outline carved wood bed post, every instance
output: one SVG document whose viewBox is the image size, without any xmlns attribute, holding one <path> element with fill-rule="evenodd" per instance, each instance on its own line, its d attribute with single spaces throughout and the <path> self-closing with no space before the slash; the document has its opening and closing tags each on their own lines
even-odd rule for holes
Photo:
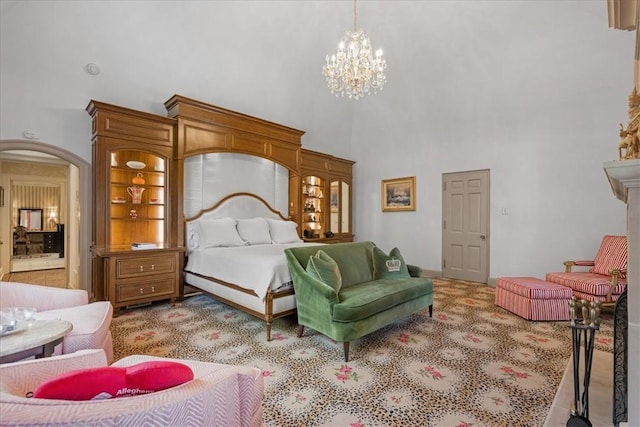
<svg viewBox="0 0 640 427">
<path fill-rule="evenodd" d="M 266 325 L 267 341 L 271 341 L 271 327 L 273 319 L 273 294 L 271 289 L 268 289 L 265 300 L 265 317 Z"/>
</svg>

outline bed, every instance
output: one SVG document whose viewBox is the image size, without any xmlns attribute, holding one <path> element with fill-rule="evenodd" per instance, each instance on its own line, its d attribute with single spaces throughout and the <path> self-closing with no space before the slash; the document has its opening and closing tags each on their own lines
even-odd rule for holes
<svg viewBox="0 0 640 427">
<path fill-rule="evenodd" d="M 195 216 L 187 219 L 186 224 L 187 261 L 184 270 L 185 283 L 198 289 L 222 302 L 265 320 L 267 341 L 271 339 L 271 326 L 274 319 L 295 313 L 295 300 L 290 275 L 284 254 L 284 248 L 313 244 L 303 242 L 298 236 L 296 223 L 288 220 L 259 196 L 249 193 L 236 193 L 227 196 L 209 209 L 201 211 Z"/>
<path fill-rule="evenodd" d="M 180 180 L 178 199 L 183 202 L 172 208 L 172 213 L 185 220 L 184 231 L 177 241 L 187 249 L 182 283 L 196 288 L 229 305 L 266 320 L 267 340 L 271 339 L 271 324 L 273 320 L 295 312 L 295 300 L 284 253 L 284 246 L 301 244 L 299 224 L 301 211 L 301 138 L 304 132 L 293 128 L 174 94 L 165 104 L 169 115 L 177 120 L 176 147 L 176 166 Z M 232 224 L 247 239 L 252 241 L 249 245 L 239 243 L 233 233 L 225 236 L 232 241 L 203 244 L 200 240 L 221 240 L 220 232 L 234 232 Z M 266 244 L 265 224 L 266 220 L 270 236 L 277 229 L 291 238 L 275 238 Z M 219 257 L 223 254 L 233 253 L 230 261 Z M 222 270 L 217 267 L 234 264 L 234 269 Z M 272 265 L 266 274 L 263 266 Z M 253 253 L 259 251 L 275 251 L 268 253 Z M 212 226 L 211 221 L 221 221 Z"/>
</svg>

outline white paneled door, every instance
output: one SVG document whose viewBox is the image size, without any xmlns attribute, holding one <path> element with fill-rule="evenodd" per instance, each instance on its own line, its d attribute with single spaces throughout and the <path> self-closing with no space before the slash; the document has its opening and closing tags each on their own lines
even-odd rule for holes
<svg viewBox="0 0 640 427">
<path fill-rule="evenodd" d="M 448 278 L 487 283 L 489 274 L 489 170 L 481 170 L 467 172 L 447 173 L 443 174 L 443 209 L 442 260 L 443 276 Z"/>
</svg>

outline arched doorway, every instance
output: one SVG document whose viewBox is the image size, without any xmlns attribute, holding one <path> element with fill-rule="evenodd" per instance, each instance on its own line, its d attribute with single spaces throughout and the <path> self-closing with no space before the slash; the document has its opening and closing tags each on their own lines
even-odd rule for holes
<svg viewBox="0 0 640 427">
<path fill-rule="evenodd" d="M 78 267 L 79 288 L 87 290 L 93 298 L 91 267 L 90 243 L 91 239 L 91 211 L 90 207 L 91 199 L 91 165 L 81 158 L 74 154 L 66 150 L 50 144 L 39 142 L 20 140 L 0 140 L 0 152 L 13 151 L 17 150 L 24 151 L 30 151 L 42 153 L 57 157 L 77 167 L 79 171 L 78 196 L 77 194 L 79 210 L 78 215 L 79 219 L 77 229 L 79 254 Z M 5 235 L 3 240 L 8 242 L 10 236 Z M 5 189 L 5 198 L 7 198 Z"/>
</svg>

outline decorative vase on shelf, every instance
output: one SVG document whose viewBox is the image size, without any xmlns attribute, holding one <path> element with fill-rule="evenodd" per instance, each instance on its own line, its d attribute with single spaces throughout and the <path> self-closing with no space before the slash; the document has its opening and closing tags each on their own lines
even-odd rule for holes
<svg viewBox="0 0 640 427">
<path fill-rule="evenodd" d="M 145 180 L 142 173 L 137 173 L 135 177 L 133 178 L 132 179 L 132 183 L 136 185 L 143 185 L 145 184 Z"/>
<path fill-rule="evenodd" d="M 132 197 L 132 203 L 135 204 L 139 204 L 141 203 L 142 193 L 143 193 L 145 189 L 140 187 L 132 186 L 134 187 L 128 187 L 127 190 L 128 194 Z"/>
</svg>

